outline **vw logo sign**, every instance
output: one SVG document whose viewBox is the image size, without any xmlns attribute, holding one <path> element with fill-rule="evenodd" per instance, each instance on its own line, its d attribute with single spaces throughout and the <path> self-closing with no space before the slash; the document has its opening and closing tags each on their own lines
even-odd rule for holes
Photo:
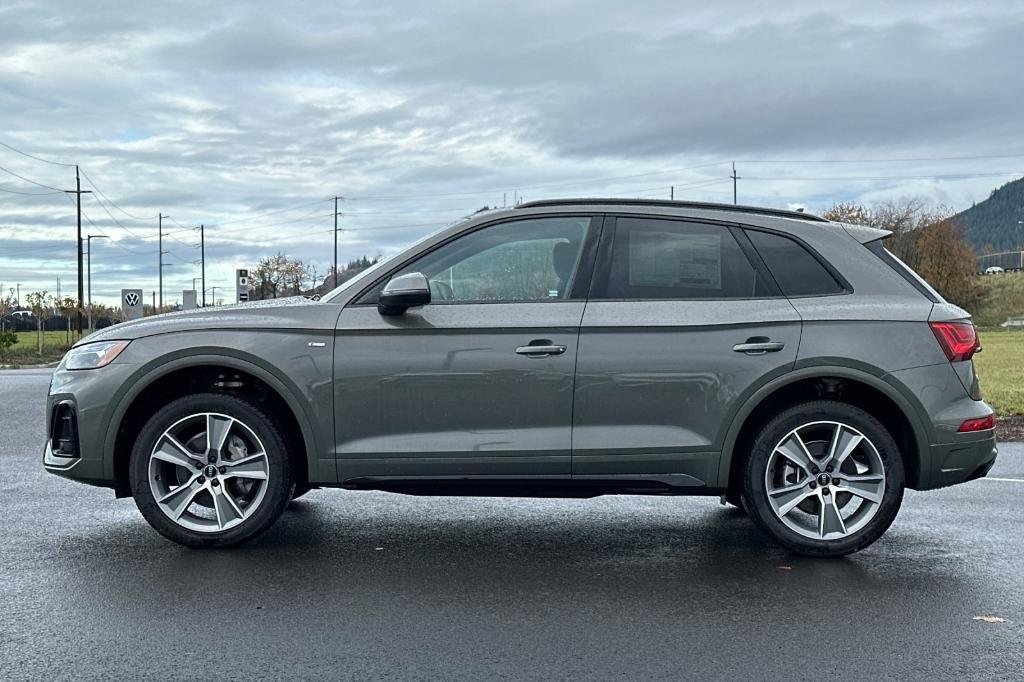
<svg viewBox="0 0 1024 682">
<path fill-rule="evenodd" d="M 130 292 L 125 295 L 124 300 L 125 304 L 131 307 L 137 306 L 140 301 L 140 296 L 135 292 Z"/>
</svg>

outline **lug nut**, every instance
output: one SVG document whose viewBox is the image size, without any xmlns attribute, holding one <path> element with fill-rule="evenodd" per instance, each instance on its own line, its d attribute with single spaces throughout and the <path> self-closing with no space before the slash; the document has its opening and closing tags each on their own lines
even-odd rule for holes
<svg viewBox="0 0 1024 682">
<path fill-rule="evenodd" d="M 206 479 L 203 475 L 200 475 L 197 480 L 199 481 L 197 482 L 203 483 L 207 480 Z"/>
<path fill-rule="evenodd" d="M 192 461 L 192 466 L 197 469 L 201 469 L 203 466 L 198 460 L 193 462 Z"/>
<path fill-rule="evenodd" d="M 809 485 L 812 490 L 817 488 L 817 484 L 815 481 L 811 481 Z"/>
<path fill-rule="evenodd" d="M 826 468 L 826 471 L 830 473 L 833 471 L 833 467 L 832 465 L 828 465 Z"/>
<path fill-rule="evenodd" d="M 216 455 L 212 454 L 208 456 L 208 462 L 212 464 L 216 463 L 217 459 Z"/>
<path fill-rule="evenodd" d="M 812 465 L 811 467 L 811 471 L 814 475 L 815 474 L 819 473 L 819 470 L 817 466 Z"/>
<path fill-rule="evenodd" d="M 211 479 L 212 485 L 216 487 L 220 485 L 220 483 L 218 479 Z"/>
<path fill-rule="evenodd" d="M 227 470 L 227 467 L 225 466 L 221 466 L 220 465 L 219 470 L 221 474 L 225 474 Z"/>
<path fill-rule="evenodd" d="M 830 490 L 827 486 L 823 486 L 822 494 L 827 496 L 828 495 L 830 494 Z"/>
</svg>

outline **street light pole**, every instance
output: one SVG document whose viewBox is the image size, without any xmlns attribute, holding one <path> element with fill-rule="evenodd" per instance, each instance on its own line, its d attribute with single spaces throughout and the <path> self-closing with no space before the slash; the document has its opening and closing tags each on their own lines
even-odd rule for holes
<svg viewBox="0 0 1024 682">
<path fill-rule="evenodd" d="M 217 286 L 213 286 L 212 285 L 211 290 L 212 305 L 216 307 L 216 292 Z"/>
<path fill-rule="evenodd" d="M 92 330 L 93 328 L 92 314 L 91 291 L 91 241 L 94 237 L 98 239 L 105 238 L 110 238 L 106 235 L 87 235 L 87 260 L 88 282 L 87 314 L 88 318 L 87 329 Z"/>
</svg>

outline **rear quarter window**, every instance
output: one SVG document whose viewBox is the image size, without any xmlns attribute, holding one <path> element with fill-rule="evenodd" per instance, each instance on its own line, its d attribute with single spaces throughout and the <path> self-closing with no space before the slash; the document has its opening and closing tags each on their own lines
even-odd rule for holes
<svg viewBox="0 0 1024 682">
<path fill-rule="evenodd" d="M 821 261 L 805 247 L 795 240 L 782 235 L 754 230 L 746 230 L 747 235 L 786 297 L 820 296 L 844 293 L 847 289 L 829 271 Z"/>
</svg>

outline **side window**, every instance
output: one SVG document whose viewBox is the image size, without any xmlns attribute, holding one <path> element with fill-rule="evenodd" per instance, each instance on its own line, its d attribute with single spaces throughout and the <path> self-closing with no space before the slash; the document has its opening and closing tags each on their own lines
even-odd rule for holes
<svg viewBox="0 0 1024 682">
<path fill-rule="evenodd" d="M 480 229 L 441 246 L 393 273 L 391 277 L 418 271 L 429 279 L 433 303 L 495 303 L 567 300 L 591 221 L 589 217 L 573 216 L 517 220 Z M 361 298 L 358 303 L 375 303 L 385 283 L 381 283 Z"/>
<path fill-rule="evenodd" d="M 760 277 L 727 227 L 666 219 L 618 218 L 608 253 L 604 257 L 607 273 L 602 292 L 595 297 L 609 299 L 714 299 L 755 298 L 773 295 L 773 288 Z"/>
<path fill-rule="evenodd" d="M 845 289 L 829 272 L 819 260 L 797 241 L 780 235 L 748 229 L 746 232 L 759 254 L 765 262 L 785 296 L 816 296 L 842 293 Z"/>
</svg>

